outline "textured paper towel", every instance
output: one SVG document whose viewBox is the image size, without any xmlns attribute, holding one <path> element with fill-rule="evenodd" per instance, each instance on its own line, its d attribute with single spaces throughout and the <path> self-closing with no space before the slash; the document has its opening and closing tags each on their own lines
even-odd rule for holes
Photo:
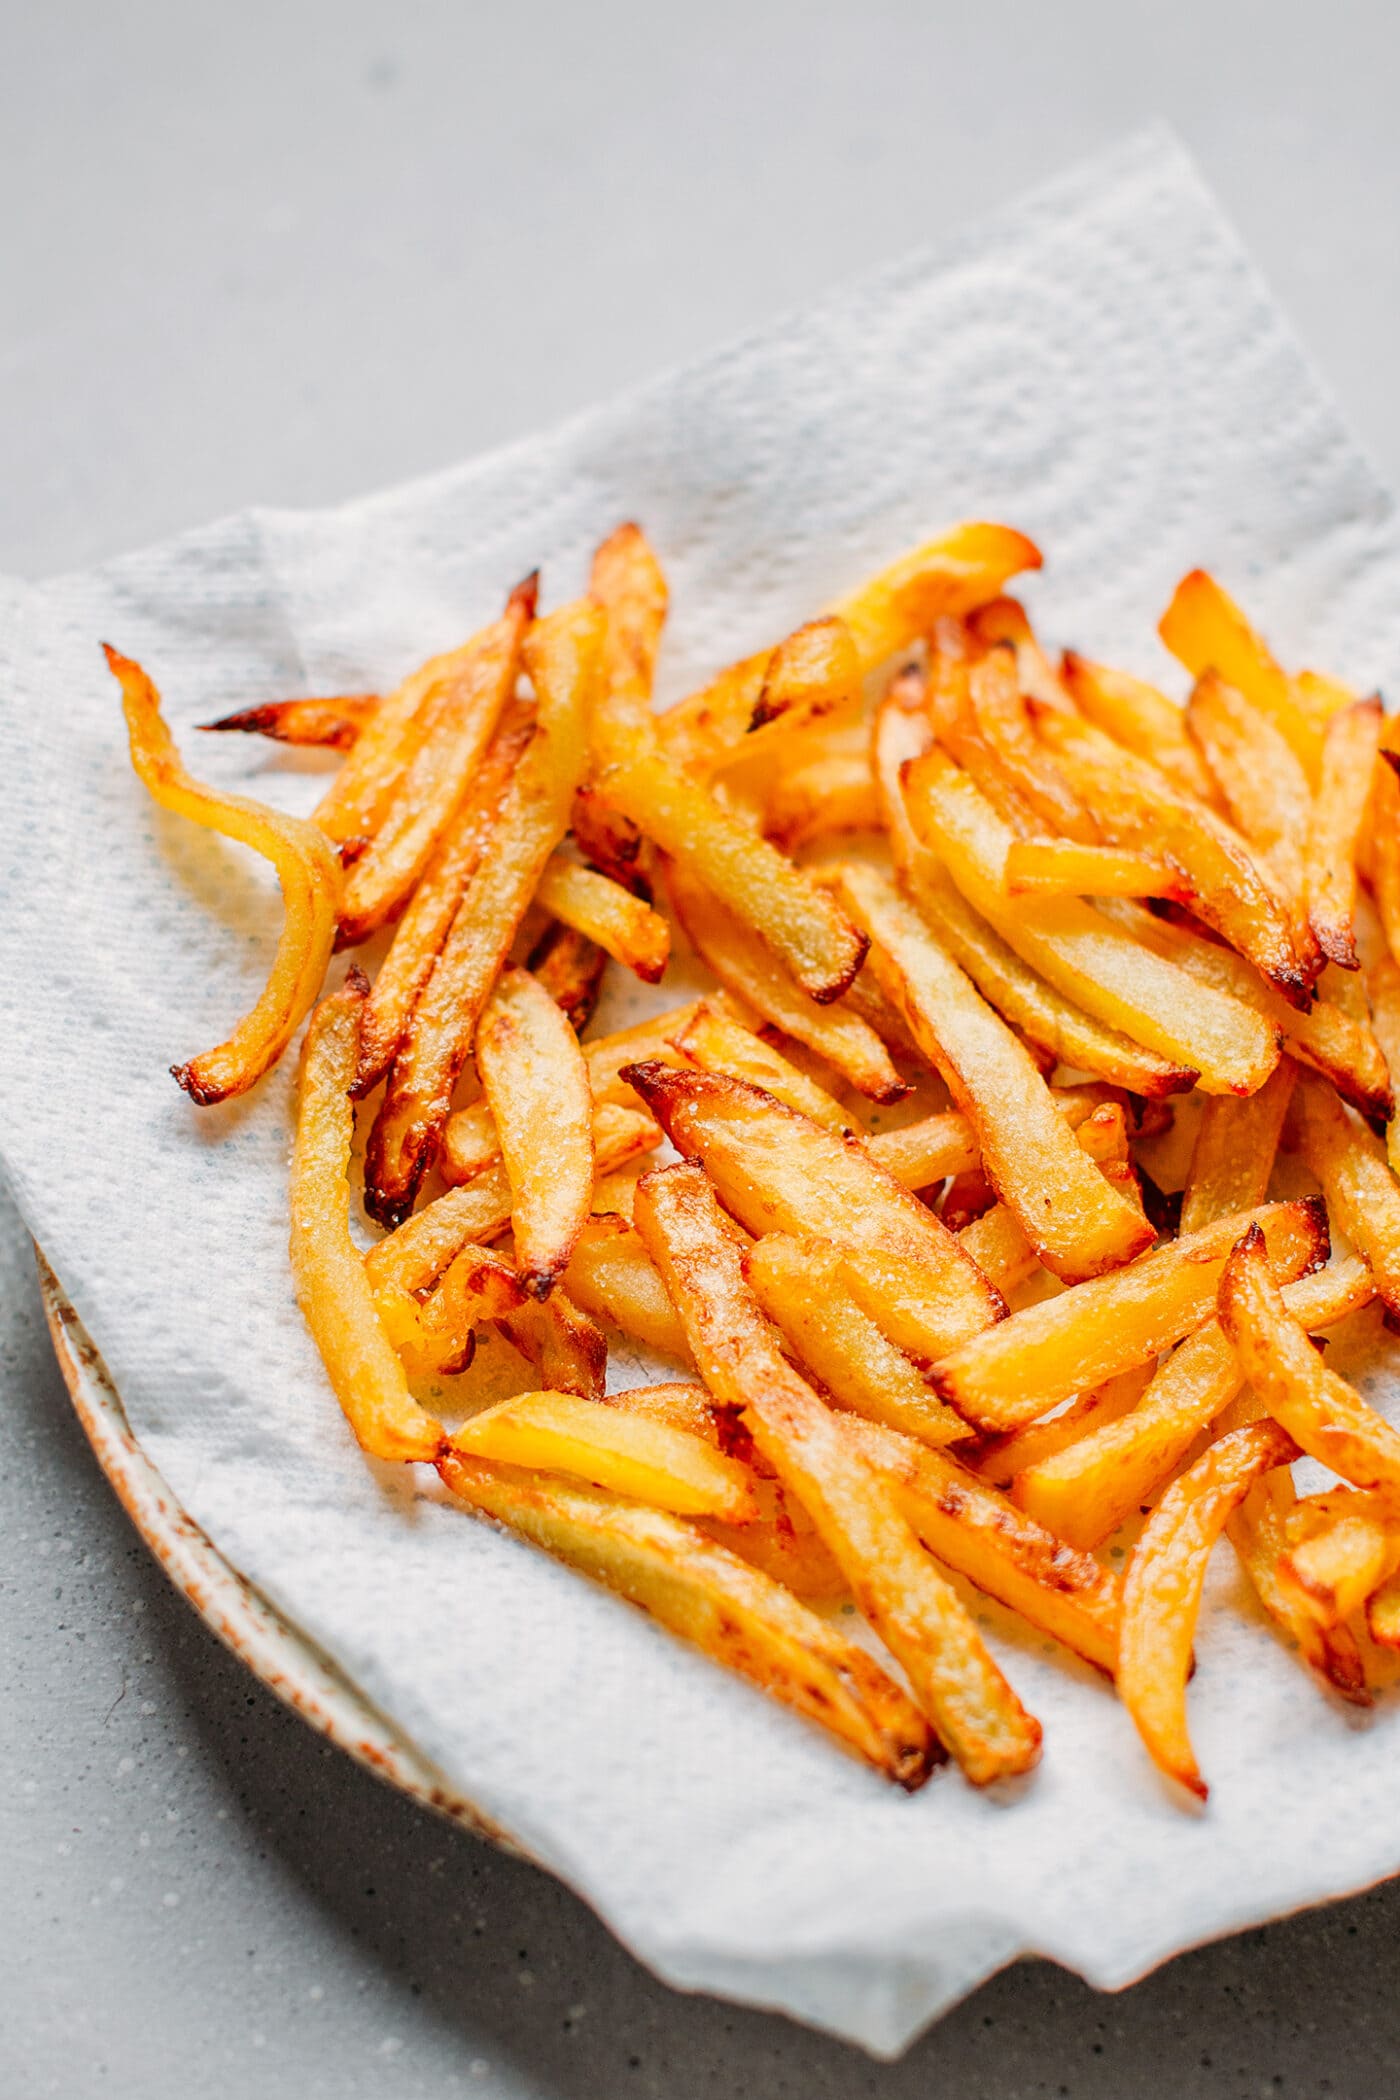
<svg viewBox="0 0 1400 2100">
<path fill-rule="evenodd" d="M 1218 569 L 1264 622 L 1284 658 L 1382 684 L 1400 668 L 1400 550 L 1392 511 L 1196 177 L 1171 141 L 1152 133 L 930 257 L 905 260 L 744 344 L 493 457 L 329 513 L 249 513 L 90 574 L 0 590 L 0 754 L 5 772 L 1 1149 L 19 1204 L 108 1362 L 145 1449 L 205 1531 L 481 1808 L 581 1891 L 635 1951 L 671 1981 L 785 2009 L 887 2052 L 1018 1951 L 1047 1952 L 1102 1985 L 1120 1984 L 1175 1949 L 1400 1869 L 1393 1710 L 1363 1720 L 1330 1706 L 1250 1611 L 1227 1555 L 1213 1572 L 1192 1694 L 1193 1730 L 1214 1793 L 1200 1817 L 1168 1801 L 1106 1686 L 998 1612 L 985 1617 L 1020 1691 L 1047 1726 L 1044 1765 L 1013 1801 L 977 1796 L 951 1771 L 908 1800 L 610 1597 L 362 1458 L 350 1444 L 293 1303 L 285 1250 L 290 1071 L 224 1110 L 193 1111 L 165 1067 L 217 1038 L 261 982 L 276 916 L 263 868 L 151 807 L 129 772 L 116 694 L 96 648 L 106 638 L 148 663 L 187 748 L 191 724 L 260 696 L 385 682 L 494 614 L 504 586 L 540 560 L 551 603 L 578 587 L 595 539 L 630 515 L 654 536 L 674 585 L 663 697 L 781 632 L 912 540 L 968 514 L 1005 518 L 1034 534 L 1049 560 L 1031 595 L 1046 632 L 1170 680 L 1151 633 L 1174 579 L 1198 561 Z M 192 754 L 200 770 L 304 810 L 321 787 L 314 763 L 211 739 Z"/>
</svg>

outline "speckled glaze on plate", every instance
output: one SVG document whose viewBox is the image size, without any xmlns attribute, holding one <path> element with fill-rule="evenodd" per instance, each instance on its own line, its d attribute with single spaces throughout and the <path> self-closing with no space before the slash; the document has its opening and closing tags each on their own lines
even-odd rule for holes
<svg viewBox="0 0 1400 2100">
<path fill-rule="evenodd" d="M 316 1730 L 399 1791 L 521 1857 L 528 1856 L 511 1835 L 462 1796 L 257 1589 L 233 1569 L 177 1502 L 131 1432 L 117 1388 L 56 1275 L 36 1246 L 42 1302 L 58 1363 L 80 1422 L 98 1462 L 137 1529 L 169 1577 L 213 1632 L 273 1693 Z"/>
</svg>

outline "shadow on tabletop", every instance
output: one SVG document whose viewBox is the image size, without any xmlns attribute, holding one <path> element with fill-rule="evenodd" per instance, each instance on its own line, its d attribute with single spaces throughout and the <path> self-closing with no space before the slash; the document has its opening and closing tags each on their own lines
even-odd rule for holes
<svg viewBox="0 0 1400 2100">
<path fill-rule="evenodd" d="M 1001 2100 L 1020 2093 L 1088 2100 L 1263 2095 L 1374 2095 L 1400 2086 L 1400 1881 L 1180 1958 L 1123 1995 L 1102 1996 L 1050 1963 L 1021 1962 L 984 1985 L 891 2065 L 772 2016 L 672 1992 L 639 1967 L 577 1898 L 540 1872 L 418 1808 L 322 1742 L 200 1626 L 151 1557 L 130 1571 L 146 1600 L 145 1632 L 180 1691 L 207 1768 L 349 1939 L 412 1999 L 461 2038 L 464 2058 L 486 2048 L 545 2092 L 577 2100 L 656 2092 L 671 2100 L 789 2093 L 896 2100 Z M 34 1395 L 55 1464 L 87 1498 L 103 1489 L 55 1368 L 52 1391 Z"/>
</svg>

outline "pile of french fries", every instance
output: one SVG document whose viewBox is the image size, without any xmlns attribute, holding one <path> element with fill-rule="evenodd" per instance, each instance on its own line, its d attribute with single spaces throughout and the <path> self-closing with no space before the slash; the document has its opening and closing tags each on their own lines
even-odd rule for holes
<svg viewBox="0 0 1400 2100">
<path fill-rule="evenodd" d="M 291 1256 L 301 1305 L 351 1429 L 374 1459 L 431 1465 L 462 1503 L 615 1590 L 912 1790 L 947 1752 L 979 1786 L 1027 1772 L 1042 1736 L 979 1631 L 977 1591 L 1111 1678 L 1160 1771 L 1202 1796 L 1185 1694 L 1207 1562 L 1223 1531 L 1276 1630 L 1335 1694 L 1365 1704 L 1400 1637 L 1400 1436 L 1324 1359 L 1313 1335 L 1400 1314 L 1400 1135 L 1391 1090 L 1400 1057 L 1400 746 L 1377 701 L 1313 672 L 1286 673 L 1220 586 L 1198 570 L 1178 586 L 1159 631 L 1194 682 L 1184 708 L 1134 676 L 1042 646 L 1006 585 L 1042 557 L 1009 527 L 971 523 L 916 549 L 819 616 L 662 714 L 652 704 L 668 588 L 642 531 L 626 524 L 597 549 L 587 595 L 542 615 L 534 575 L 511 592 L 499 619 L 389 692 L 267 703 L 211 724 L 344 753 L 321 807 L 305 822 L 200 785 L 184 770 L 144 671 L 114 652 L 136 769 L 156 800 L 268 856 L 283 888 L 285 925 L 264 995 L 222 1045 L 173 1069 L 197 1104 L 254 1086 L 307 1019 L 291 1183 Z M 657 983 L 678 928 L 714 988 L 619 1034 L 586 1035 L 608 961 Z M 607 1392 L 610 1334 L 672 1360 L 675 1382 Z M 333 950 L 365 944 L 379 963 L 321 996 Z M 365 1252 L 351 1234 L 360 1102 L 364 1209 L 384 1231 Z M 1322 1491 L 1299 1493 L 1291 1467 L 1304 1455 L 1328 1470 Z"/>
</svg>

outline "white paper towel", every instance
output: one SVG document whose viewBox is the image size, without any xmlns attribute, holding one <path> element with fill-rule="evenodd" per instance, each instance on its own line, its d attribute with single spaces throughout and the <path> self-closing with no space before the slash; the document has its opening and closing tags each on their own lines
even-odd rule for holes
<svg viewBox="0 0 1400 2100">
<path fill-rule="evenodd" d="M 1036 536 L 1049 563 L 1030 595 L 1047 634 L 1172 681 L 1152 628 L 1177 576 L 1199 562 L 1220 572 L 1289 660 L 1392 686 L 1400 663 L 1400 546 L 1392 510 L 1196 176 L 1171 140 L 1152 132 L 930 256 L 900 262 L 743 344 L 490 458 L 329 513 L 248 513 L 97 571 L 36 587 L 0 583 L 0 756 L 4 770 L 0 1148 L 18 1201 L 106 1359 L 145 1449 L 208 1535 L 489 1815 L 579 1890 L 639 1956 L 672 1982 L 783 2009 L 886 2053 L 1019 1951 L 1042 1951 L 1108 1987 L 1201 1940 L 1400 1869 L 1394 1705 L 1363 1718 L 1330 1705 L 1258 1620 L 1226 1555 L 1213 1570 L 1190 1702 L 1211 1805 L 1191 1816 L 1165 1795 L 1107 1686 L 991 1606 L 984 1622 L 1047 1736 L 1044 1764 L 1013 1801 L 977 1795 L 949 1770 L 910 1800 L 846 1760 L 820 1736 L 588 1584 L 359 1455 L 345 1430 L 293 1301 L 285 1251 L 291 1062 L 250 1100 L 196 1112 L 165 1068 L 219 1038 L 262 981 L 278 917 L 264 867 L 153 808 L 130 772 L 116 690 L 97 652 L 101 638 L 144 660 L 196 770 L 303 810 L 321 789 L 315 762 L 188 732 L 217 711 L 294 691 L 375 686 L 494 615 L 507 584 L 540 561 L 551 603 L 579 586 L 592 544 L 625 516 L 644 522 L 674 588 L 662 697 L 784 631 L 908 543 L 968 514 L 1004 518 Z"/>
</svg>

